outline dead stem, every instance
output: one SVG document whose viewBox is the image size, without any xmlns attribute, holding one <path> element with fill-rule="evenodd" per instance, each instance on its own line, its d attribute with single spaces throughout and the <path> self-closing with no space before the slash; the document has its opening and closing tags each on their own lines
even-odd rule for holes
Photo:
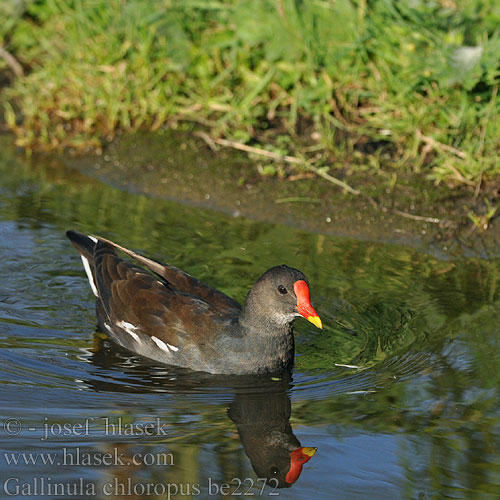
<svg viewBox="0 0 500 500">
<path fill-rule="evenodd" d="M 341 187 L 345 190 L 354 195 L 361 195 L 366 196 L 359 190 L 353 188 L 344 182 L 316 167 L 305 162 L 302 164 L 309 170 L 328 181 Z"/>
<path fill-rule="evenodd" d="M 471 186 L 475 187 L 476 185 L 474 182 L 467 179 L 450 163 L 449 162 L 445 162 L 445 166 L 451 170 L 455 175 L 456 178 L 461 182 L 470 186 Z"/>
<path fill-rule="evenodd" d="M 498 83 L 493 88 L 491 98 L 488 106 L 486 112 L 483 122 L 484 124 L 481 133 L 477 154 L 478 156 L 482 156 L 484 145 L 487 128 L 488 123 L 490 118 L 491 110 L 492 108 L 498 93 Z"/>
<path fill-rule="evenodd" d="M 340 187 L 350 193 L 356 196 L 362 196 L 377 210 L 387 212 L 391 212 L 397 215 L 414 220 L 432 223 L 440 223 L 441 219 L 430 217 L 411 214 L 397 209 L 391 209 L 381 206 L 370 196 L 340 180 L 321 169 L 302 159 L 288 155 L 281 155 L 275 152 L 269 151 L 234 141 L 220 138 L 212 138 L 202 131 L 197 131 L 194 134 L 204 140 L 212 150 L 217 150 L 216 144 L 226 147 L 229 147 L 250 153 L 266 157 L 278 161 L 301 165 L 318 176 Z"/>
<path fill-rule="evenodd" d="M 392 209 L 391 211 L 395 214 L 400 216 L 414 220 L 427 222 L 432 223 L 440 223 L 441 221 L 440 219 L 431 217 L 417 215 L 411 214 L 407 212 L 401 211 L 397 209 Z"/>
<path fill-rule="evenodd" d="M 202 131 L 195 131 L 194 134 L 204 140 L 209 147 L 214 152 L 218 150 L 217 146 L 209 135 Z"/>
<path fill-rule="evenodd" d="M 22 67 L 12 54 L 9 53 L 4 47 L 0 46 L 0 58 L 3 58 L 11 70 L 12 70 L 16 77 L 20 77 L 24 75 L 24 72 Z"/>
<path fill-rule="evenodd" d="M 466 153 L 451 146 L 442 143 L 429 136 L 424 136 L 419 129 L 416 129 L 416 134 L 418 139 L 422 140 L 424 142 L 429 146 L 442 151 L 446 151 L 451 153 L 462 159 L 466 159 Z"/>
<path fill-rule="evenodd" d="M 481 187 L 483 174 L 481 172 L 478 179 L 475 189 L 474 194 L 474 199 L 477 199 L 479 195 Z"/>
<path fill-rule="evenodd" d="M 229 147 L 250 153 L 266 157 L 274 160 L 303 166 L 317 175 L 335 184 L 354 195 L 358 195 L 363 194 L 358 190 L 353 188 L 346 183 L 312 165 L 308 162 L 302 159 L 288 155 L 281 155 L 278 153 L 251 146 L 238 142 L 220 138 L 213 139 L 203 132 L 195 132 L 195 135 L 201 138 L 213 149 L 213 144 L 218 144 L 222 146 Z"/>
</svg>

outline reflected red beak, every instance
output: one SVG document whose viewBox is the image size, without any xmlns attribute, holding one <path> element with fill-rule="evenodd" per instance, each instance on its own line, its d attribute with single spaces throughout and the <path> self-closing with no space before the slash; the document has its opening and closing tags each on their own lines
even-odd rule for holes
<svg viewBox="0 0 500 500">
<path fill-rule="evenodd" d="M 294 290 L 298 300 L 296 308 L 298 313 L 317 327 L 321 329 L 323 328 L 321 319 L 320 318 L 312 306 L 310 300 L 310 291 L 306 281 L 302 280 L 294 282 Z"/>
<path fill-rule="evenodd" d="M 317 447 L 302 447 L 294 450 L 290 453 L 291 461 L 290 468 L 286 476 L 285 480 L 288 484 L 292 484 L 297 481 L 302 471 L 303 465 L 308 462 L 317 451 Z"/>
</svg>

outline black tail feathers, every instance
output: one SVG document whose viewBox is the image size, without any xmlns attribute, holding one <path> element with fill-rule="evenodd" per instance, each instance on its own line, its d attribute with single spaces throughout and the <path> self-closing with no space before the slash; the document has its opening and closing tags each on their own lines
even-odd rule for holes
<svg viewBox="0 0 500 500">
<path fill-rule="evenodd" d="M 97 243 L 97 239 L 83 234 L 74 230 L 67 230 L 66 235 L 70 241 L 80 254 L 84 255 L 88 259 L 92 256 L 95 246 Z"/>
</svg>

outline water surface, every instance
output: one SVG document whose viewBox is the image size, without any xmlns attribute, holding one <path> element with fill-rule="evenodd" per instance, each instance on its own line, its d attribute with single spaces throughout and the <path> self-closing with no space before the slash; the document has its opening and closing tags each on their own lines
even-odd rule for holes
<svg viewBox="0 0 500 500">
<path fill-rule="evenodd" d="M 500 494 L 500 323 L 499 260 L 439 260 L 406 247 L 350 240 L 301 231 L 133 194 L 109 186 L 54 161 L 28 161 L 18 156 L 5 137 L 0 139 L 0 411 L 1 417 L 0 496 L 67 498 L 218 498 L 229 496 L 274 496 L 285 499 L 499 498 Z M 168 261 L 242 301 L 249 287 L 266 268 L 283 263 L 302 269 L 310 280 L 313 302 L 326 327 L 322 332 L 302 319 L 296 322 L 297 356 L 293 373 L 278 380 L 209 377 L 152 364 L 113 345 L 96 328 L 94 301 L 79 258 L 63 234 L 69 228 L 100 234 L 159 260 Z M 288 466 L 273 437 L 319 448 L 291 488 L 276 489 L 258 480 L 273 467 L 278 478 Z"/>
</svg>

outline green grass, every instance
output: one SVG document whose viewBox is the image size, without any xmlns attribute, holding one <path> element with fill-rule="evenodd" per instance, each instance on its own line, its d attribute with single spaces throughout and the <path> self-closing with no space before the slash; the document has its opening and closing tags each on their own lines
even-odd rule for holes
<svg viewBox="0 0 500 500">
<path fill-rule="evenodd" d="M 22 147 L 47 149 L 99 147 L 119 130 L 154 129 L 193 122 L 214 138 L 223 138 L 302 158 L 334 174 L 336 170 L 365 169 L 381 173 L 418 172 L 433 180 L 472 186 L 499 175 L 500 102 L 498 95 L 500 48 L 500 5 L 486 0 L 381 1 L 351 0 L 234 0 L 225 2 L 198 0 L 176 2 L 169 0 L 43 0 L 27 4 L 24 16 L 1 34 L 9 51 L 21 61 L 27 72 L 1 95 L 7 121 Z"/>
</svg>

